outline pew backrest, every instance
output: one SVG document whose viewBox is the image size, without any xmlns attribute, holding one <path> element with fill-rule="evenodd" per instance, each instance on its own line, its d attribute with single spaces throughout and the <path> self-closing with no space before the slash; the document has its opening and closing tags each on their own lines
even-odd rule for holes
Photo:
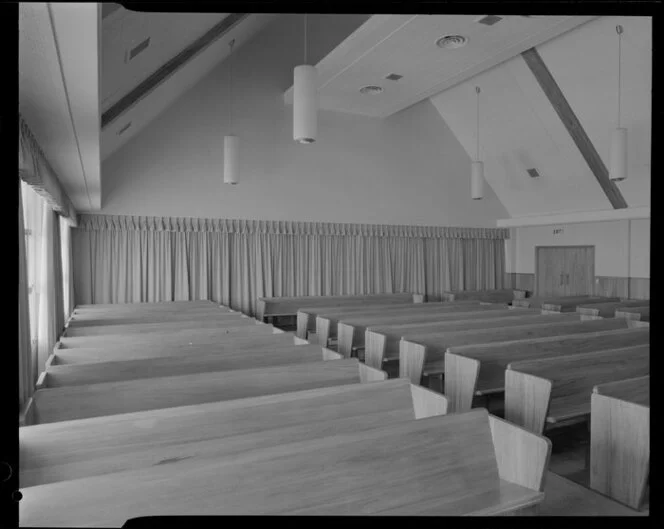
<svg viewBox="0 0 664 529">
<path fill-rule="evenodd" d="M 633 307 L 616 309 L 615 314 L 615 318 L 624 318 L 630 320 L 634 320 L 648 322 L 649 320 L 649 306 L 642 306 L 640 307 Z"/>
<path fill-rule="evenodd" d="M 231 316 L 208 318 L 210 319 L 199 319 L 191 321 L 181 321 L 141 323 L 136 323 L 117 325 L 69 326 L 62 335 L 66 337 L 76 337 L 99 336 L 101 340 L 110 335 L 138 335 L 159 333 L 165 331 L 172 332 L 178 330 L 211 329 L 222 329 L 252 325 L 257 325 L 257 321 L 249 317 L 231 315 Z"/>
</svg>

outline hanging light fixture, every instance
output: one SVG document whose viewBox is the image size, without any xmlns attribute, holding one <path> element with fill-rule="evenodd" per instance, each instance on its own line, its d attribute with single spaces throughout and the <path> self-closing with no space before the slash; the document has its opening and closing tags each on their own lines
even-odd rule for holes
<svg viewBox="0 0 664 529">
<path fill-rule="evenodd" d="M 316 86 L 317 72 L 315 67 L 307 64 L 307 16 L 305 13 L 304 18 L 304 63 L 294 68 L 293 133 L 294 140 L 299 143 L 306 144 L 312 143 L 316 141 L 317 128 L 317 90 Z"/>
<path fill-rule="evenodd" d="M 482 161 L 480 161 L 479 152 L 479 100 L 480 88 L 476 86 L 477 102 L 477 130 L 476 139 L 477 143 L 476 148 L 476 160 L 472 162 L 471 183 L 471 195 L 473 200 L 478 200 L 483 198 L 484 172 L 484 166 Z"/>
<path fill-rule="evenodd" d="M 233 129 L 233 121 L 232 117 L 233 111 L 233 81 L 232 58 L 232 54 L 234 43 L 234 39 L 229 42 L 230 49 L 229 62 L 230 75 L 229 76 L 229 129 L 231 134 L 224 137 L 224 183 L 234 185 L 238 183 L 239 179 L 239 137 L 232 134 Z"/>
<path fill-rule="evenodd" d="M 627 129 L 622 127 L 620 119 L 621 101 L 621 42 L 623 30 L 623 26 L 619 25 L 615 27 L 618 35 L 618 103 L 617 128 L 613 131 L 611 140 L 610 163 L 609 175 L 611 180 L 616 182 L 625 180 L 627 176 Z"/>
</svg>

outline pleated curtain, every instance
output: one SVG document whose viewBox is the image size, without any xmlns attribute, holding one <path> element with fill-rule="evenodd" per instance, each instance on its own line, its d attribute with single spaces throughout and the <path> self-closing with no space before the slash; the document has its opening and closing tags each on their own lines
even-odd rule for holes
<svg viewBox="0 0 664 529">
<path fill-rule="evenodd" d="M 432 299 L 439 299 L 444 290 L 464 288 L 503 288 L 504 240 L 508 235 L 508 230 L 488 229 L 252 221 L 89 215 L 81 215 L 77 227 L 72 229 L 76 304 L 149 302 L 209 299 L 253 316 L 257 298 L 267 296 L 341 295 L 411 292 L 428 295 Z"/>
<path fill-rule="evenodd" d="M 31 344 L 28 270 L 26 250 L 26 240 L 24 226 L 24 218 L 22 194 L 22 186 L 19 182 L 19 188 L 18 236 L 18 263 L 19 267 L 18 296 L 18 342 L 19 364 L 19 404 L 20 410 L 24 409 L 27 402 L 34 392 L 34 386 L 37 376 L 36 350 L 33 351 Z"/>
</svg>

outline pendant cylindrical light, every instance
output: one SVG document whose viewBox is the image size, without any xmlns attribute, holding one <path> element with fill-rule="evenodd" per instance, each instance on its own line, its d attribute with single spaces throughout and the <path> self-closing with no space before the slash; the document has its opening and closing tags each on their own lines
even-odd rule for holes
<svg viewBox="0 0 664 529">
<path fill-rule="evenodd" d="M 239 137 L 232 135 L 226 135 L 224 138 L 224 183 L 233 185 L 238 183 L 239 179 Z"/>
<path fill-rule="evenodd" d="M 479 200 L 483 198 L 484 176 L 484 166 L 483 162 L 479 161 L 479 98 L 480 88 L 476 86 L 477 102 L 477 132 L 476 161 L 472 162 L 471 181 L 471 196 L 473 200 Z"/>
<path fill-rule="evenodd" d="M 233 75 L 232 68 L 232 51 L 234 43 L 234 39 L 229 42 L 230 50 L 229 60 L 230 76 L 229 119 L 229 127 L 231 134 L 224 136 L 224 183 L 234 185 L 239 182 L 239 137 L 232 134 L 233 126 L 232 114 L 233 104 L 232 80 Z"/>
<path fill-rule="evenodd" d="M 317 133 L 317 71 L 315 67 L 307 64 L 306 19 L 306 13 L 304 19 L 304 64 L 295 67 L 294 72 L 293 107 L 293 136 L 295 141 L 299 143 L 308 144 L 315 142 Z"/>
<path fill-rule="evenodd" d="M 618 105 L 617 128 L 612 132 L 611 143 L 609 172 L 610 180 L 617 182 L 627 179 L 627 129 L 620 126 L 621 72 L 621 41 L 623 30 L 622 26 L 618 25 L 616 29 L 618 36 Z"/>
</svg>

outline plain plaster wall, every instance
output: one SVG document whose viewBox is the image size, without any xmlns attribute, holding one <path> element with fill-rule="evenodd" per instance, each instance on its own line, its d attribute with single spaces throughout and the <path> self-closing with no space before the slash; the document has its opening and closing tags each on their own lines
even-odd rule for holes
<svg viewBox="0 0 664 529">
<path fill-rule="evenodd" d="M 283 102 L 283 93 L 292 83 L 292 70 L 302 59 L 301 16 L 281 15 L 234 55 L 234 133 L 240 137 L 240 184 L 232 187 L 222 183 L 223 139 L 228 130 L 228 64 L 222 63 L 140 133 L 102 164 L 103 193 L 101 214 L 173 216 L 482 227 L 495 227 L 495 221 L 509 215 L 488 184 L 483 201 L 470 199 L 470 158 L 430 101 L 425 100 L 384 120 L 328 111 L 319 111 L 317 143 L 301 146 L 292 140 L 292 107 Z M 362 22 L 361 15 L 310 15 L 310 56 L 314 64 Z"/>
</svg>

